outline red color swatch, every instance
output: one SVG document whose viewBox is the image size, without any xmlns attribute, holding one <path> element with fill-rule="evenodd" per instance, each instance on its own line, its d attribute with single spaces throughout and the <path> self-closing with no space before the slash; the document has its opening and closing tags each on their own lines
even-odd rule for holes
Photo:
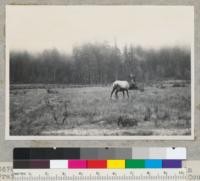
<svg viewBox="0 0 200 181">
<path fill-rule="evenodd" d="M 107 161 L 105 160 L 87 160 L 87 168 L 107 168 Z"/>
</svg>

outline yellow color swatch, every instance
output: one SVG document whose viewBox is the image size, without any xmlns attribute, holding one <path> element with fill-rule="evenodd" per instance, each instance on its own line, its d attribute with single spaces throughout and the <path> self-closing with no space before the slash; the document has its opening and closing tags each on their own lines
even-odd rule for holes
<svg viewBox="0 0 200 181">
<path fill-rule="evenodd" d="M 125 168 L 125 160 L 107 160 L 107 168 L 112 169 L 121 169 Z"/>
</svg>

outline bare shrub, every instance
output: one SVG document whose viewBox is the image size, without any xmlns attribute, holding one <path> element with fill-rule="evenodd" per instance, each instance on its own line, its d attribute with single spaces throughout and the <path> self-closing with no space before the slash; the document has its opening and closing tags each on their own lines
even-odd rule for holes
<svg viewBox="0 0 200 181">
<path fill-rule="evenodd" d="M 120 116 L 118 119 L 118 122 L 117 123 L 119 127 L 124 127 L 131 126 L 129 127 L 136 126 L 138 125 L 138 121 L 131 116 L 126 115 L 122 115 L 124 116 Z"/>
<path fill-rule="evenodd" d="M 144 121 L 150 121 L 151 119 L 151 117 L 152 113 L 150 108 L 148 107 L 146 107 L 144 119 Z"/>
<path fill-rule="evenodd" d="M 154 123 L 155 127 L 158 127 L 159 126 L 158 121 L 158 119 L 154 119 Z"/>
<path fill-rule="evenodd" d="M 50 94 L 58 94 L 58 91 L 53 89 L 47 88 L 46 89 L 47 93 Z"/>
<path fill-rule="evenodd" d="M 45 103 L 49 110 L 49 112 L 51 115 L 54 121 L 57 125 L 62 124 L 64 124 L 66 120 L 69 115 L 68 106 L 68 102 L 70 102 L 65 100 L 62 104 L 53 104 L 51 103 L 49 98 L 47 97 L 43 100 L 45 100 Z"/>
<path fill-rule="evenodd" d="M 161 123 L 161 122 L 166 120 L 170 120 L 170 116 L 169 109 L 165 108 L 166 109 L 159 107 L 159 105 L 157 104 L 153 106 L 153 112 L 151 117 L 154 122 L 155 127 L 159 127 L 159 123 Z"/>
<path fill-rule="evenodd" d="M 158 119 L 161 120 L 165 121 L 166 120 L 170 120 L 170 116 L 171 117 L 168 109 L 164 110 L 159 109 L 157 113 L 156 114 Z"/>
</svg>

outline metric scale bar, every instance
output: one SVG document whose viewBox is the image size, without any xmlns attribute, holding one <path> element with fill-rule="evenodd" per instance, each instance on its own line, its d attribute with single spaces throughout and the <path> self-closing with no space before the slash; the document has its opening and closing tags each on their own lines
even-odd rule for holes
<svg viewBox="0 0 200 181">
<path fill-rule="evenodd" d="M 70 170 L 70 171 L 66 169 L 38 169 L 40 170 L 32 169 L 14 169 L 13 172 L 13 181 L 82 181 L 118 181 L 128 181 L 132 180 L 137 181 L 153 181 L 151 180 L 160 181 L 172 181 L 186 181 L 187 179 L 187 173 L 185 168 L 180 168 L 182 169 L 96 169 L 92 170 L 92 169 L 88 170 L 80 169 Z"/>
</svg>

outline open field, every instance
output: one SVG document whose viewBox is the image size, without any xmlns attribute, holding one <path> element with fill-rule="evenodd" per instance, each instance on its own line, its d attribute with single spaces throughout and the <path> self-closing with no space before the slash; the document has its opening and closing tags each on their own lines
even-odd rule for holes
<svg viewBox="0 0 200 181">
<path fill-rule="evenodd" d="M 157 135 L 161 136 L 170 135 L 191 135 L 191 103 L 190 88 L 189 84 L 173 84 L 167 85 L 163 84 L 144 85 L 144 91 L 135 90 L 133 91 L 129 91 L 130 97 L 123 98 L 119 92 L 119 98 L 117 101 L 113 95 L 112 101 L 110 98 L 111 86 L 77 87 L 55 86 L 48 91 L 45 87 L 38 87 L 36 86 L 28 89 L 27 87 L 11 89 L 10 96 L 10 135 L 41 135 L 50 136 L 54 135 L 65 136 L 123 136 L 142 136 Z"/>
</svg>

